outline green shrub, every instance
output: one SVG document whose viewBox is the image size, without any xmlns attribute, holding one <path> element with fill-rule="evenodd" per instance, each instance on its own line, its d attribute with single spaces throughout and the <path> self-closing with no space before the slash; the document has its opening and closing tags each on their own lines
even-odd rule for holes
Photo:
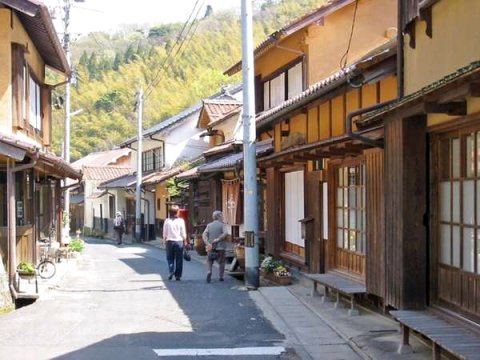
<svg viewBox="0 0 480 360">
<path fill-rule="evenodd" d="M 78 252 L 82 252 L 84 248 L 84 241 L 81 239 L 74 239 L 76 240 L 72 240 L 68 245 L 69 248 L 73 251 Z"/>
<path fill-rule="evenodd" d="M 29 262 L 20 262 L 17 267 L 17 270 L 23 273 L 28 273 L 32 274 L 35 273 L 35 268 L 33 264 Z"/>
</svg>

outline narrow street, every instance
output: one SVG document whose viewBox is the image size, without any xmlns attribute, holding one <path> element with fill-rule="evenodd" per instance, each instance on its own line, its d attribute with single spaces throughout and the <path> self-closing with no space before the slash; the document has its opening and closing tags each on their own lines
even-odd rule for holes
<svg viewBox="0 0 480 360">
<path fill-rule="evenodd" d="M 183 279 L 169 282 L 164 250 L 143 245 L 124 245 L 119 247 L 108 241 L 89 240 L 82 258 L 78 260 L 77 270 L 66 274 L 60 283 L 34 304 L 17 310 L 0 318 L 0 359 L 154 359 L 165 358 L 186 359 L 201 355 L 203 359 L 225 357 L 235 359 L 277 359 L 292 358 L 293 354 L 281 354 L 283 338 L 261 314 L 243 287 L 242 282 L 227 276 L 225 282 L 219 282 L 214 274 L 211 285 L 205 282 L 205 266 L 195 261 L 185 263 Z"/>
</svg>

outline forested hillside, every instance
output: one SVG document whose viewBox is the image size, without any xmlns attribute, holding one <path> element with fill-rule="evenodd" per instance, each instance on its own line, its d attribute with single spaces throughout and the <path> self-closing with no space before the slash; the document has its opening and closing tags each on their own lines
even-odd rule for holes
<svg viewBox="0 0 480 360">
<path fill-rule="evenodd" d="M 136 131 L 135 95 L 139 86 L 145 90 L 144 113 L 144 129 L 151 126 L 218 91 L 221 85 L 240 82 L 240 74 L 233 78 L 224 76 L 223 71 L 241 59 L 241 34 L 240 14 L 233 11 L 213 12 L 188 25 L 190 29 L 180 48 L 178 39 L 185 24 L 181 23 L 160 25 L 145 31 L 126 30 L 117 34 L 93 33 L 72 43 L 73 63 L 76 73 L 76 80 L 71 92 L 72 112 L 82 108 L 81 113 L 71 118 L 71 157 L 72 161 L 94 151 L 109 149 L 134 135 Z M 322 4 L 326 0 L 266 0 L 255 2 L 254 31 L 255 44 L 293 19 Z M 63 110 L 56 110 L 54 114 L 54 151 L 60 155 L 63 138 Z"/>
</svg>

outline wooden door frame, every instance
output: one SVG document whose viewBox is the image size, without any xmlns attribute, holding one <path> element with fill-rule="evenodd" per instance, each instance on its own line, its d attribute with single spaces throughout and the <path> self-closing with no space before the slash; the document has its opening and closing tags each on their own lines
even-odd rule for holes
<svg viewBox="0 0 480 360">
<path fill-rule="evenodd" d="M 329 162 L 327 178 L 328 178 L 328 210 L 330 215 L 328 219 L 328 233 L 329 237 L 327 242 L 326 257 L 326 271 L 336 271 L 361 281 L 365 283 L 366 275 L 366 260 L 367 252 L 364 253 L 362 257 L 363 265 L 364 270 L 362 274 L 358 274 L 338 268 L 336 256 L 337 250 L 337 226 L 336 228 L 337 214 L 336 210 L 337 196 L 336 191 L 338 180 L 336 173 L 339 168 L 353 165 L 357 166 L 362 164 L 366 167 L 366 160 L 365 155 L 361 154 L 355 157 L 351 157 L 335 160 Z M 350 253 L 355 254 L 357 253 L 348 251 Z"/>
</svg>

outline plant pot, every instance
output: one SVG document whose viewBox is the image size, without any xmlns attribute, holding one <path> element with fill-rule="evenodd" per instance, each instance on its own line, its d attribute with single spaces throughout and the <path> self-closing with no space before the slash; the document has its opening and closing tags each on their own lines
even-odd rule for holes
<svg viewBox="0 0 480 360">
<path fill-rule="evenodd" d="M 205 244 L 201 235 L 195 235 L 194 243 L 194 247 L 198 255 L 204 256 L 207 255 Z"/>
<path fill-rule="evenodd" d="M 242 268 L 245 268 L 245 247 L 241 245 L 236 245 L 235 248 L 235 256 L 239 264 Z"/>
<path fill-rule="evenodd" d="M 35 277 L 36 275 L 36 273 L 34 272 L 29 272 L 21 271 L 17 270 L 17 274 L 18 274 L 20 278 L 25 279 L 31 279 Z"/>
<path fill-rule="evenodd" d="M 291 276 L 277 276 L 272 273 L 268 273 L 262 270 L 260 270 L 260 275 L 266 280 L 279 285 L 290 285 L 291 283 Z"/>
</svg>

